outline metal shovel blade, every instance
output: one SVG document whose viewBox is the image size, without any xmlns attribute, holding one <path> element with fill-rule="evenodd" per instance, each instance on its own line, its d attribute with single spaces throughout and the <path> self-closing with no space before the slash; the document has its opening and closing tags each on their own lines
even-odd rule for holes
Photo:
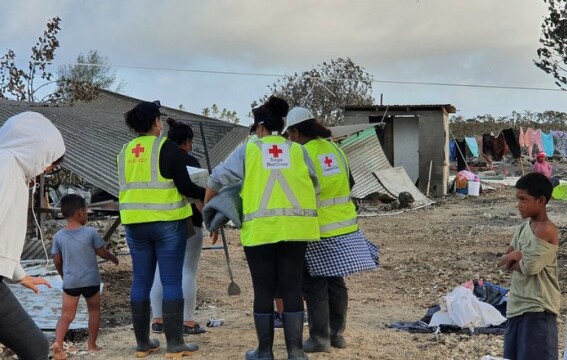
<svg viewBox="0 0 567 360">
<path fill-rule="evenodd" d="M 222 239 L 225 256 L 226 261 L 228 269 L 230 280 L 231 281 L 228 288 L 228 292 L 229 296 L 240 295 L 241 291 L 239 287 L 234 281 L 234 277 L 232 271 L 232 270 L 226 237 L 224 231 L 225 230 L 221 227 L 220 231 L 221 239 Z"/>
<path fill-rule="evenodd" d="M 241 291 L 240 287 L 233 281 L 231 281 L 228 287 L 228 292 L 229 296 L 235 296 L 240 295 Z"/>
</svg>

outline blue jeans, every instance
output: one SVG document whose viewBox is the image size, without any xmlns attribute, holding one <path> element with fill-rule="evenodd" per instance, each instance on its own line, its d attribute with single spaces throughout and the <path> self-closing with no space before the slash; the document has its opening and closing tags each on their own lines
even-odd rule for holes
<svg viewBox="0 0 567 360">
<path fill-rule="evenodd" d="M 187 243 L 184 260 L 182 279 L 182 285 L 184 300 L 184 321 L 190 321 L 195 320 L 195 311 L 197 296 L 197 272 L 203 241 L 203 233 L 202 228 L 195 227 L 195 235 L 187 239 Z M 153 318 L 162 318 L 162 304 L 163 292 L 160 277 L 159 266 L 158 266 L 150 295 L 151 299 L 152 314 Z"/>
<path fill-rule="evenodd" d="M 185 220 L 144 223 L 125 225 L 126 238 L 131 253 L 133 268 L 133 280 L 131 292 L 131 302 L 149 301 L 150 293 L 154 278 L 156 266 L 159 262 L 160 276 L 163 287 L 163 300 L 178 300 L 183 299 L 182 286 L 182 272 L 188 232 Z"/>
</svg>

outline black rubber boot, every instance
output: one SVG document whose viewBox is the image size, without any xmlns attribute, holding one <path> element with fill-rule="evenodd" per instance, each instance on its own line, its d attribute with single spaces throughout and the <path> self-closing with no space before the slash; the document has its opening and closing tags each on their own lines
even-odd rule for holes
<svg viewBox="0 0 567 360">
<path fill-rule="evenodd" d="M 163 300 L 162 307 L 163 305 L 163 316 L 164 332 L 167 342 L 166 358 L 180 358 L 184 356 L 189 356 L 199 348 L 196 343 L 185 343 L 183 336 L 183 311 L 184 303 L 183 298 L 179 300 Z"/>
<path fill-rule="evenodd" d="M 255 313 L 254 318 L 255 326 L 258 339 L 258 348 L 255 350 L 248 350 L 245 355 L 245 360 L 273 360 L 274 358 L 272 350 L 274 334 L 274 313 Z"/>
<path fill-rule="evenodd" d="M 288 355 L 288 359 L 307 360 L 308 358 L 303 349 L 303 331 L 304 311 L 299 312 L 283 312 L 282 317 L 285 341 Z"/>
<path fill-rule="evenodd" d="M 342 289 L 329 296 L 329 313 L 330 335 L 330 343 L 332 347 L 342 349 L 346 348 L 347 345 L 343 335 L 346 325 L 348 302 L 348 295 L 346 287 L 344 287 L 344 292 Z"/>
<path fill-rule="evenodd" d="M 160 346 L 158 339 L 149 339 L 150 329 L 150 301 L 147 300 L 142 302 L 130 302 L 133 326 L 137 344 L 135 354 L 135 356 L 140 358 L 148 356 L 149 354 L 158 350 Z"/>
<path fill-rule="evenodd" d="M 329 322 L 329 304 L 328 299 L 320 300 L 311 300 L 306 298 L 306 302 L 308 317 L 309 338 L 303 343 L 304 351 L 308 353 L 321 352 L 329 352 L 331 349 L 330 343 Z"/>
</svg>

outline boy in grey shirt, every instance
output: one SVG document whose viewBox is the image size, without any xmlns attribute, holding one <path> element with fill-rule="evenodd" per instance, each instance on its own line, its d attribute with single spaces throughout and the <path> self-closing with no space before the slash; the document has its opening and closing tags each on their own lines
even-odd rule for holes
<svg viewBox="0 0 567 360">
<path fill-rule="evenodd" d="M 89 319 L 88 351 L 99 351 L 96 341 L 100 325 L 100 287 L 101 281 L 97 261 L 97 255 L 118 265 L 118 258 L 106 250 L 104 242 L 94 228 L 84 226 L 87 221 L 87 209 L 85 200 L 77 194 L 68 194 L 61 199 L 61 211 L 67 222 L 67 226 L 55 234 L 52 250 L 53 260 L 56 268 L 63 280 L 63 302 L 61 315 L 57 324 L 55 341 L 53 345 L 54 359 L 59 360 L 67 358 L 63 348 L 63 341 L 69 327 L 75 316 L 81 294 L 85 297 L 87 303 Z"/>
</svg>

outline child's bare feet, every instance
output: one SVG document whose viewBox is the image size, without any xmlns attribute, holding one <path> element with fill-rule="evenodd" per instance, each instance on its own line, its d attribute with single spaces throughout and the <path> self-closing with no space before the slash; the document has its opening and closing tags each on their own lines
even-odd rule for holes
<svg viewBox="0 0 567 360">
<path fill-rule="evenodd" d="M 53 353 L 54 357 L 53 356 L 54 360 L 65 360 L 68 358 L 67 357 L 66 353 L 62 347 L 62 346 L 57 343 L 54 343 L 52 346 Z"/>
<path fill-rule="evenodd" d="M 93 347 L 89 345 L 88 347 L 88 351 L 92 353 L 92 352 L 96 352 L 102 349 L 102 347 L 98 346 L 95 344 L 95 346 Z"/>
</svg>

